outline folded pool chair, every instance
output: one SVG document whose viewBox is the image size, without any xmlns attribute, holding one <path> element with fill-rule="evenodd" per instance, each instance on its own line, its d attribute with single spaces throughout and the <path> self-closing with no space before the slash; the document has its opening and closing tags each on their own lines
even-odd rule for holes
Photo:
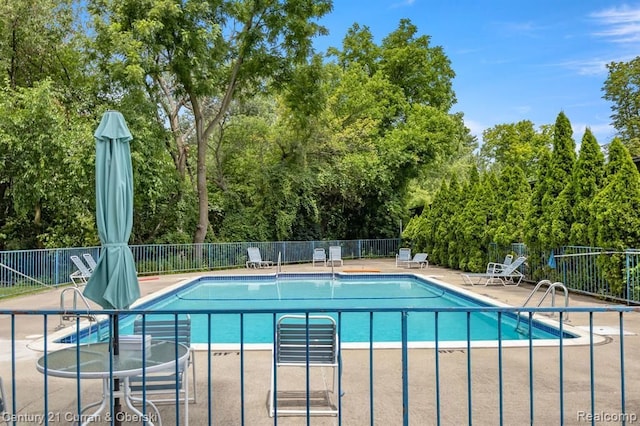
<svg viewBox="0 0 640 426">
<path fill-rule="evenodd" d="M 518 286 L 525 275 L 517 269 L 526 261 L 526 256 L 520 256 L 510 264 L 506 265 L 499 263 L 492 262 L 487 265 L 487 271 L 484 273 L 466 273 L 461 275 L 465 284 L 474 285 L 486 285 L 494 283 L 498 283 L 505 286 L 510 285 Z"/>
<path fill-rule="evenodd" d="M 69 276 L 73 284 L 77 287 L 86 284 L 92 273 L 92 269 L 91 271 L 78 256 L 74 255 L 69 257 L 78 270 L 74 272 Z"/>
<path fill-rule="evenodd" d="M 330 246 L 329 249 L 329 255 L 328 262 L 330 262 L 332 266 L 339 262 L 341 267 L 342 265 L 343 267 L 343 261 L 341 255 L 341 246 Z"/>
<path fill-rule="evenodd" d="M 246 262 L 246 267 L 249 268 L 253 267 L 254 268 L 258 268 L 269 267 L 273 266 L 273 261 L 263 260 L 262 259 L 259 247 L 247 247 L 248 259 Z"/>
<path fill-rule="evenodd" d="M 396 254 L 396 267 L 402 266 L 406 266 L 406 262 L 410 261 L 412 259 L 411 256 L 411 249 L 409 248 L 400 248 L 398 254 Z"/>
<path fill-rule="evenodd" d="M 326 253 L 324 248 L 315 248 L 313 253 L 312 266 L 316 266 L 315 265 L 316 262 L 322 263 L 325 267 L 327 263 Z"/>
<path fill-rule="evenodd" d="M 339 348 L 339 339 L 335 320 L 331 316 L 317 315 L 283 315 L 277 322 L 272 354 L 271 387 L 269 395 L 269 413 L 271 417 L 282 415 L 307 415 L 307 403 L 310 415 L 339 415 L 339 405 L 338 397 L 340 361 Z M 323 370 L 320 376 L 314 375 L 312 380 L 311 368 L 333 368 L 333 384 L 331 392 L 327 386 Z M 301 374 L 286 377 L 284 367 L 306 368 L 307 372 L 297 371 Z M 290 383 L 303 384 L 305 389 L 290 390 Z M 310 388 L 316 383 L 322 383 L 324 390 L 314 390 Z"/>
<path fill-rule="evenodd" d="M 85 253 L 82 255 L 85 261 L 88 266 L 90 271 L 93 272 L 97 266 L 97 263 L 93 257 L 90 253 Z"/>
</svg>

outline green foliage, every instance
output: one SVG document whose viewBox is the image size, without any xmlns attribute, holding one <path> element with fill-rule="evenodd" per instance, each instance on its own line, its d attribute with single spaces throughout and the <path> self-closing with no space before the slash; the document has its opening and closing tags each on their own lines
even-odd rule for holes
<svg viewBox="0 0 640 426">
<path fill-rule="evenodd" d="M 524 242 L 530 247 L 534 249 L 539 249 L 542 245 L 540 234 L 540 229 L 544 219 L 543 216 L 544 212 L 543 199 L 547 191 L 548 185 L 548 173 L 550 169 L 551 155 L 550 151 L 543 151 L 539 163 L 537 177 L 533 185 L 533 190 L 530 201 L 524 226 Z"/>
<path fill-rule="evenodd" d="M 627 150 L 619 139 L 615 138 L 611 144 L 611 150 L 621 153 L 620 157 L 609 160 L 619 162 L 614 174 L 608 176 L 606 184 L 593 200 L 591 212 L 594 219 L 591 224 L 591 234 L 596 244 L 601 247 L 610 248 L 620 251 L 640 246 L 640 217 L 637 213 L 640 208 L 640 176 Z M 623 275 L 623 256 L 613 256 L 603 266 L 610 281 L 613 291 L 618 294 L 622 291 Z"/>
<path fill-rule="evenodd" d="M 396 86 L 402 88 L 405 97 L 410 104 L 419 103 L 447 112 L 455 102 L 455 95 L 452 89 L 452 81 L 455 75 L 449 60 L 440 46 L 430 47 L 430 37 L 425 35 L 417 36 L 418 28 L 408 19 L 401 19 L 397 29 L 384 38 L 380 49 L 381 57 L 379 68 L 388 80 Z"/>
<path fill-rule="evenodd" d="M 537 170 L 537 163 L 543 151 L 547 150 L 551 145 L 551 133 L 544 127 L 540 133 L 535 130 L 533 122 L 526 120 L 513 124 L 500 124 L 488 129 L 483 132 L 483 143 L 479 153 L 480 157 L 487 166 L 492 165 L 502 167 L 507 165 L 516 166 L 523 170 L 527 178 L 533 179 Z"/>
<path fill-rule="evenodd" d="M 541 202 L 541 210 L 538 223 L 539 227 L 539 237 L 543 247 L 558 247 L 568 241 L 568 230 L 570 226 L 570 222 L 556 220 L 554 224 L 554 212 L 570 212 L 569 205 L 563 204 L 567 197 L 559 197 L 570 179 L 576 157 L 575 150 L 575 143 L 572 137 L 572 130 L 570 122 L 564 113 L 560 112 L 557 117 L 554 128 L 553 141 L 553 149 L 549 164 L 549 168 L 545 176 L 545 190 Z M 557 214 L 555 218 L 559 219 L 561 215 Z"/>
<path fill-rule="evenodd" d="M 613 120 L 613 125 L 617 129 L 622 142 L 629 150 L 632 156 L 640 155 L 640 57 L 637 57 L 628 62 L 613 62 L 607 65 L 608 71 L 608 75 L 603 87 L 605 94 L 603 97 L 613 103 L 612 108 L 613 113 L 611 117 Z"/>
<path fill-rule="evenodd" d="M 596 139 L 588 127 L 583 137 L 578 158 L 573 171 L 570 183 L 570 188 L 566 191 L 574 196 L 566 201 L 573 207 L 571 213 L 573 222 L 571 221 L 569 243 L 573 245 L 596 245 L 594 241 L 589 239 L 588 229 L 593 220 L 590 208 L 593 199 L 601 187 L 603 178 L 604 156 Z"/>
<path fill-rule="evenodd" d="M 522 226 L 525 220 L 530 193 L 530 188 L 524 173 L 520 167 L 516 166 L 508 166 L 503 168 L 499 178 L 499 182 L 496 189 L 496 199 L 500 201 L 496 207 L 496 217 L 492 227 L 494 229 L 491 242 L 495 242 L 500 246 L 507 246 L 514 242 L 522 242 L 524 237 Z"/>
<path fill-rule="evenodd" d="M 33 84 L 33 88 L 3 89 L 0 98 L 0 152 L 4 152 L 0 159 L 0 212 L 0 234 L 4 235 L 4 241 L 0 240 L 0 247 L 12 248 L 93 245 L 97 240 L 93 226 L 93 218 L 91 214 L 93 203 L 91 180 L 93 167 L 89 161 L 94 150 L 91 130 L 92 120 L 71 115 L 60 101 L 62 97 L 49 80 Z"/>
</svg>

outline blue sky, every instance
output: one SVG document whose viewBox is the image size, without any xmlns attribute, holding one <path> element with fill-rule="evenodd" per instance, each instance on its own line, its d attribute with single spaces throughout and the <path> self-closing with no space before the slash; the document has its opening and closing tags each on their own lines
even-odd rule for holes
<svg viewBox="0 0 640 426">
<path fill-rule="evenodd" d="M 451 111 L 463 111 L 466 125 L 480 138 L 483 130 L 499 124 L 530 120 L 537 126 L 554 123 L 559 112 L 563 110 L 573 125 L 575 142 L 580 142 L 586 126 L 590 127 L 600 144 L 608 144 L 616 132 L 611 125 L 611 103 L 603 99 L 602 88 L 607 76 L 606 63 L 628 61 L 640 54 L 640 2 L 581 0 L 539 0 L 533 1 L 487 0 L 335 0 L 333 11 L 320 22 L 330 30 L 330 35 L 316 40 L 316 49 L 321 52 L 330 46 L 340 47 L 347 30 L 354 22 L 369 27 L 378 43 L 398 26 L 400 19 L 409 18 L 421 34 L 430 35 L 432 46 L 442 46 L 456 74 L 453 84 L 458 102 Z"/>
</svg>

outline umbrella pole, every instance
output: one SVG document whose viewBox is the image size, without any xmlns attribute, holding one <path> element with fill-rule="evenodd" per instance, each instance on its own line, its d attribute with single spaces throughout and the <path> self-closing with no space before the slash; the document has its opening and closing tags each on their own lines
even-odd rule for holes
<svg viewBox="0 0 640 426">
<path fill-rule="evenodd" d="M 119 355 L 119 317 L 117 313 L 113 317 L 113 339 L 112 343 L 113 353 L 114 357 Z M 120 414 L 122 409 L 119 397 L 115 397 L 114 402 L 113 413 L 114 425 L 119 426 L 121 425 L 121 418 Z M 120 390 L 120 382 L 119 378 L 113 378 L 113 388 L 115 392 Z"/>
</svg>

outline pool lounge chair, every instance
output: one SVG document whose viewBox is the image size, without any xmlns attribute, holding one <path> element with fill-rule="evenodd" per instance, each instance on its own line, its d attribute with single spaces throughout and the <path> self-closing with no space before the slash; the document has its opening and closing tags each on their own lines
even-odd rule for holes
<svg viewBox="0 0 640 426">
<path fill-rule="evenodd" d="M 247 247 L 248 259 L 246 262 L 246 267 L 249 268 L 253 267 L 254 268 L 258 268 L 269 267 L 273 266 L 273 262 L 268 260 L 262 260 L 260 249 L 256 247 Z"/>
<path fill-rule="evenodd" d="M 313 253 L 312 266 L 316 267 L 315 266 L 316 262 L 319 262 L 323 264 L 323 266 L 326 266 L 327 262 L 327 260 L 326 253 L 324 248 L 315 248 Z"/>
<path fill-rule="evenodd" d="M 85 253 L 82 255 L 90 271 L 93 272 L 97 266 L 97 263 L 93 257 L 90 253 Z"/>
<path fill-rule="evenodd" d="M 330 246 L 329 249 L 329 254 L 328 263 L 329 261 L 333 267 L 336 262 L 340 262 L 340 266 L 343 266 L 343 261 L 341 255 L 341 246 Z"/>
<path fill-rule="evenodd" d="M 429 267 L 428 266 L 428 259 L 427 261 L 428 254 L 426 253 L 416 253 L 413 258 L 408 261 L 404 262 L 406 265 L 406 267 L 411 268 L 415 265 L 419 266 L 420 269 Z"/>
<path fill-rule="evenodd" d="M 340 359 L 339 352 L 339 340 L 335 321 L 331 316 L 318 315 L 314 316 L 296 315 L 284 315 L 277 321 L 274 343 L 272 350 L 271 388 L 269 395 L 269 413 L 271 417 L 275 415 L 307 415 L 307 398 L 309 398 L 309 415 L 332 415 L 337 416 L 339 412 L 338 396 L 339 368 Z M 320 391 L 312 391 L 311 372 L 307 372 L 308 376 L 307 380 L 296 380 L 295 383 L 306 383 L 305 390 L 291 390 L 285 385 L 294 381 L 284 381 L 284 372 L 277 374 L 284 367 L 294 367 L 310 369 L 317 367 L 333 369 L 333 384 L 331 392 L 327 387 L 323 371 L 322 378 L 316 376 L 313 383 L 322 382 L 324 389 Z M 278 387 L 277 396 L 274 390 Z M 332 395 L 335 401 L 331 400 Z"/>
<path fill-rule="evenodd" d="M 197 403 L 196 371 L 194 353 L 190 353 L 187 362 L 178 366 L 178 374 L 166 371 L 146 374 L 143 381 L 143 376 L 132 377 L 130 381 L 130 387 L 133 394 L 139 396 L 136 400 L 142 402 L 141 397 L 144 391 L 147 400 L 155 404 L 176 404 L 176 389 L 178 393 L 178 402 L 184 402 L 184 424 L 189 425 L 189 402 Z M 152 339 L 176 341 L 190 348 L 191 344 L 191 321 L 190 317 L 166 320 L 149 317 L 143 320 L 143 316 L 138 316 L 134 322 L 134 334 L 142 334 L 151 335 Z M 191 366 L 192 374 L 192 383 L 189 383 L 189 366 Z M 193 393 L 190 393 L 190 385 Z"/>
<path fill-rule="evenodd" d="M 409 248 L 400 248 L 398 253 L 396 255 L 396 267 L 402 266 L 406 266 L 406 262 L 410 261 L 412 259 L 411 256 L 411 249 Z"/>
<path fill-rule="evenodd" d="M 72 283 L 77 287 L 86 284 L 92 273 L 92 272 L 77 255 L 73 255 L 69 257 L 76 267 L 77 271 L 73 272 L 70 276 Z"/>
<path fill-rule="evenodd" d="M 485 273 L 471 273 L 461 274 L 464 283 L 471 285 L 487 285 L 491 283 L 499 283 L 505 286 L 510 285 L 518 286 L 525 275 L 517 269 L 526 261 L 526 256 L 520 256 L 510 264 L 506 265 L 497 263 L 489 263 Z"/>
</svg>

